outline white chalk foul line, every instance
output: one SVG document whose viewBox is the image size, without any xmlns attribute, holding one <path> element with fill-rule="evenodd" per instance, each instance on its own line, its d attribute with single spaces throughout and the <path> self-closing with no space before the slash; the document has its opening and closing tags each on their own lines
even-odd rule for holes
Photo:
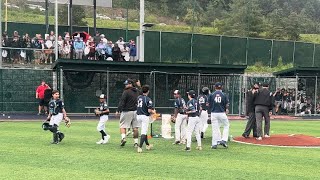
<svg viewBox="0 0 320 180">
<path fill-rule="evenodd" d="M 286 146 L 272 145 L 258 144 L 245 142 L 241 141 L 233 140 L 233 142 L 240 143 L 240 144 L 253 145 L 267 147 L 274 147 L 289 148 L 300 148 L 305 149 L 303 148 L 307 149 L 309 148 L 312 149 L 320 149 L 320 146 Z"/>
</svg>

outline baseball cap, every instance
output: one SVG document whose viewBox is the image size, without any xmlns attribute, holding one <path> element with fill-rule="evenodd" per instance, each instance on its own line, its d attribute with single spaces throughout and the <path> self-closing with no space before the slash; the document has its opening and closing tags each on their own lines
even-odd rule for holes
<svg viewBox="0 0 320 180">
<path fill-rule="evenodd" d="M 102 94 L 98 97 L 101 99 L 105 99 L 107 97 L 103 94 Z"/>
<path fill-rule="evenodd" d="M 216 84 L 215 82 L 215 87 L 217 88 L 221 88 L 222 87 L 222 83 L 221 82 L 217 82 Z"/>
<path fill-rule="evenodd" d="M 264 83 L 263 82 L 262 87 L 269 87 L 269 84 L 268 83 Z"/>
<path fill-rule="evenodd" d="M 127 79 L 124 83 L 124 85 L 133 84 L 134 83 L 133 80 L 129 79 Z"/>
<path fill-rule="evenodd" d="M 175 90 L 174 93 L 175 94 L 180 94 L 180 91 L 179 90 Z"/>
<path fill-rule="evenodd" d="M 190 90 L 187 92 L 191 97 L 195 97 L 196 96 L 196 92 L 194 90 Z"/>
</svg>

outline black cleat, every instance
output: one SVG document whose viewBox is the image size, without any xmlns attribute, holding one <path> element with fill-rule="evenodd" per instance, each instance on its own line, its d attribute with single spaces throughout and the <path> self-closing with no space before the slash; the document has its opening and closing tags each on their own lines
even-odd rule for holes
<svg viewBox="0 0 320 180">
<path fill-rule="evenodd" d="M 121 146 L 125 146 L 126 142 L 126 139 L 124 137 L 121 141 L 120 147 Z"/>
<path fill-rule="evenodd" d="M 53 142 L 50 143 L 53 144 L 59 144 L 58 140 L 57 142 L 53 141 Z"/>
<path fill-rule="evenodd" d="M 140 147 L 138 145 L 138 143 L 134 143 L 134 147 L 136 148 Z"/>
<path fill-rule="evenodd" d="M 217 145 L 213 145 L 211 148 L 213 149 L 217 149 Z"/>
<path fill-rule="evenodd" d="M 249 138 L 249 136 L 245 134 L 243 134 L 241 135 L 245 138 Z"/>
<path fill-rule="evenodd" d="M 191 148 L 189 147 L 187 147 L 183 150 L 187 151 L 191 151 Z"/>
<path fill-rule="evenodd" d="M 228 146 L 226 142 L 227 141 L 221 141 L 220 144 L 221 145 L 226 148 L 228 148 Z"/>
<path fill-rule="evenodd" d="M 203 140 L 204 136 L 204 133 L 202 131 L 201 133 L 201 137 Z"/>
<path fill-rule="evenodd" d="M 180 143 L 180 141 L 176 141 L 172 144 L 175 145 L 179 145 Z"/>
<path fill-rule="evenodd" d="M 59 143 L 60 142 L 64 139 L 65 135 L 63 133 L 59 133 L 58 135 L 59 139 Z"/>
</svg>

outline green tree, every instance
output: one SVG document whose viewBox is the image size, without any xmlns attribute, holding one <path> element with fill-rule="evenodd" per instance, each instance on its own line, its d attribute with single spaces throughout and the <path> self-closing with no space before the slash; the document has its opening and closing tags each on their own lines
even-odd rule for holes
<svg viewBox="0 0 320 180">
<path fill-rule="evenodd" d="M 74 25 L 83 26 L 87 26 L 88 23 L 85 21 L 84 21 L 86 17 L 85 12 L 85 8 L 82 6 L 73 6 L 72 11 L 73 16 L 72 19 L 72 24 Z M 68 23 L 68 9 L 66 5 L 62 5 L 64 6 L 59 7 L 59 24 L 63 25 L 67 25 Z"/>
</svg>

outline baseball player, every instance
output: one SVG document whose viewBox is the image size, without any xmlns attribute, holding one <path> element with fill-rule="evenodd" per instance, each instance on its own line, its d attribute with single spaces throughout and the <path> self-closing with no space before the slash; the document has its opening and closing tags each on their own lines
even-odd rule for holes
<svg viewBox="0 0 320 180">
<path fill-rule="evenodd" d="M 60 95 L 58 90 L 53 90 L 52 93 L 52 99 L 49 103 L 49 113 L 47 119 L 51 121 L 49 123 L 50 127 L 49 129 L 53 134 L 53 140 L 52 144 L 59 144 L 59 142 L 61 142 L 64 137 L 64 135 L 63 133 L 59 131 L 59 126 L 62 120 L 64 119 L 66 123 L 66 125 L 70 125 L 70 120 L 67 116 L 66 112 L 64 108 L 64 104 L 62 100 L 58 98 L 60 97 Z"/>
<path fill-rule="evenodd" d="M 208 98 L 209 92 L 210 92 L 208 87 L 203 87 L 202 90 L 202 94 L 198 96 L 198 99 L 197 99 L 199 106 L 199 116 L 201 123 L 200 129 L 201 133 L 201 138 L 204 138 L 204 132 L 205 134 L 207 127 L 208 129 L 208 122 L 207 124 L 208 118 Z"/>
<path fill-rule="evenodd" d="M 182 98 L 179 90 L 175 90 L 174 93 L 175 100 L 174 107 L 175 107 L 173 120 L 175 123 L 175 142 L 172 144 L 177 145 L 181 143 L 181 144 L 185 144 L 186 138 L 186 132 L 187 120 L 188 116 L 185 114 L 186 104 L 184 99 Z"/>
<path fill-rule="evenodd" d="M 101 94 L 99 98 L 100 104 L 99 109 L 98 107 L 95 111 L 96 116 L 99 116 L 99 122 L 97 126 L 97 132 L 98 130 L 101 134 L 102 139 L 99 141 L 95 143 L 97 144 L 105 144 L 109 141 L 110 137 L 111 136 L 107 134 L 105 130 L 105 125 L 108 120 L 109 110 L 106 100 L 106 96 L 103 94 Z"/>
<path fill-rule="evenodd" d="M 188 100 L 186 107 L 187 105 L 186 113 L 188 116 L 187 134 L 186 132 L 187 140 L 187 144 L 185 150 L 187 151 L 191 151 L 191 143 L 192 133 L 195 132 L 195 135 L 197 142 L 198 145 L 196 149 L 198 150 L 202 150 L 201 144 L 201 140 L 200 133 L 201 122 L 199 118 L 199 106 L 196 99 L 196 94 L 194 90 L 190 90 L 188 93 L 188 97 L 189 101 Z"/>
<path fill-rule="evenodd" d="M 146 149 L 149 150 L 154 146 L 150 144 L 149 143 L 147 137 L 148 128 L 150 117 L 148 116 L 153 113 L 152 106 L 153 108 L 152 100 L 148 97 L 149 91 L 149 87 L 148 85 L 144 85 L 142 88 L 142 95 L 138 96 L 137 113 L 137 121 L 141 123 L 141 134 L 139 148 L 138 146 L 137 152 L 140 153 L 142 152 L 142 147 L 145 141 L 146 145 Z"/>
<path fill-rule="evenodd" d="M 226 148 L 228 147 L 227 142 L 229 134 L 229 121 L 227 117 L 229 104 L 227 96 L 222 92 L 222 84 L 218 81 L 215 85 L 215 92 L 209 95 L 208 101 L 209 103 L 209 108 L 211 112 L 212 133 L 212 149 L 217 149 L 217 145 L 219 144 Z M 220 126 L 223 125 L 223 130 L 222 139 L 221 137 Z"/>
</svg>

